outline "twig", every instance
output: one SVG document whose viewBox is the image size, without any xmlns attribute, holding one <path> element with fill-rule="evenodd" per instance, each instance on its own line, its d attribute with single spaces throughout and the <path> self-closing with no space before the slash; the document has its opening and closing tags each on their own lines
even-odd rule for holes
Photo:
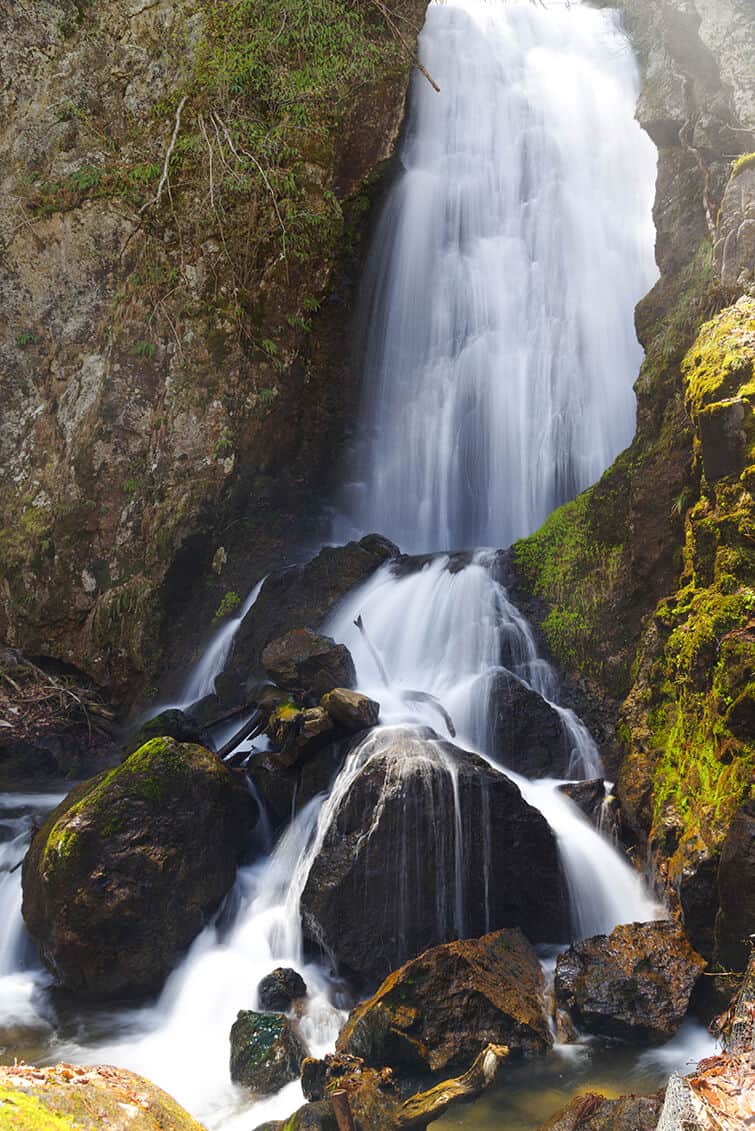
<svg viewBox="0 0 755 1131">
<path fill-rule="evenodd" d="M 139 210 L 140 215 L 151 205 L 157 206 L 160 201 L 164 187 L 168 179 L 169 171 L 169 165 L 177 140 L 181 122 L 181 117 L 188 95 L 184 95 L 179 104 L 177 109 L 172 137 L 165 155 L 162 175 L 158 187 L 156 195 L 153 199 L 145 203 Z"/>
</svg>

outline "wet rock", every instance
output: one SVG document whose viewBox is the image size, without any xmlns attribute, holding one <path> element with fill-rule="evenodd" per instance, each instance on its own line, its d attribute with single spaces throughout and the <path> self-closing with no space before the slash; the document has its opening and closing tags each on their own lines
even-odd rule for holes
<svg viewBox="0 0 755 1131">
<path fill-rule="evenodd" d="M 722 850 L 718 872 L 719 909 L 715 923 L 715 961 L 726 970 L 745 970 L 750 952 L 749 938 L 755 931 L 755 801 L 750 801 L 740 808 L 731 824 Z"/>
<path fill-rule="evenodd" d="M 298 1078 L 301 1062 L 307 1054 L 304 1045 L 295 1032 L 288 1018 L 283 1013 L 240 1011 L 230 1033 L 230 1072 L 232 1080 L 249 1088 L 257 1094 L 266 1095 L 277 1091 L 286 1084 Z"/>
<path fill-rule="evenodd" d="M 212 744 L 204 727 L 190 714 L 179 709 L 172 708 L 161 712 L 146 722 L 128 739 L 123 748 L 123 754 L 126 758 L 146 743 L 155 738 L 166 737 L 174 739 L 178 742 L 198 744 L 212 749 Z"/>
<path fill-rule="evenodd" d="M 609 936 L 599 935 L 572 945 L 557 961 L 555 984 L 556 1003 L 559 1007 L 568 1009 L 577 1026 L 590 1032 L 642 1044 L 660 1044 L 671 1038 L 679 1027 L 686 1013 L 692 991 L 706 964 L 704 959 L 692 949 L 680 926 L 672 921 L 619 925 Z"/>
<path fill-rule="evenodd" d="M 256 808 L 244 784 L 206 749 L 161 738 L 144 745 L 116 769 L 85 782 L 71 792 L 34 837 L 23 866 L 23 913 L 27 928 L 40 947 L 41 956 L 63 985 L 83 997 L 100 998 L 138 994 L 158 989 L 180 955 L 207 922 L 232 885 L 239 860 L 256 817 Z"/>
<path fill-rule="evenodd" d="M 327 792 L 342 763 L 344 755 L 342 744 L 333 743 L 318 750 L 299 763 L 289 767 L 283 767 L 273 752 L 260 753 L 253 757 L 247 768 L 247 772 L 264 807 L 274 831 L 278 831 L 290 821 L 292 813 L 297 812 L 320 792 Z"/>
<path fill-rule="evenodd" d="M 602 778 L 587 781 L 566 783 L 559 786 L 559 790 L 569 797 L 596 828 L 600 820 L 602 806 L 605 799 L 605 784 Z"/>
<path fill-rule="evenodd" d="M 614 1099 L 609 1099 L 599 1093 L 587 1092 L 574 1097 L 569 1103 L 539 1127 L 538 1131 L 612 1131 L 655 1131 L 663 1104 L 662 1096 L 624 1096 Z"/>
<path fill-rule="evenodd" d="M 698 421 L 704 469 L 708 482 L 737 473 L 741 470 L 746 457 L 747 447 L 746 421 L 751 418 L 752 408 L 748 400 L 737 398 L 707 406 L 700 411 Z"/>
<path fill-rule="evenodd" d="M 305 937 L 325 949 L 339 968 L 374 984 L 389 972 L 427 948 L 456 937 L 479 936 L 491 928 L 519 925 L 533 941 L 560 940 L 568 934 L 568 907 L 556 844 L 549 826 L 540 813 L 525 802 L 515 784 L 477 756 L 438 739 L 430 728 L 394 727 L 372 731 L 352 750 L 351 785 L 335 804 L 330 824 L 310 871 L 301 902 Z"/>
<path fill-rule="evenodd" d="M 303 979 L 297 971 L 289 968 L 277 968 L 261 980 L 257 988 L 259 1010 L 270 1012 L 283 1012 L 288 1011 L 295 1000 L 306 996 L 307 988 Z"/>
<path fill-rule="evenodd" d="M 308 692 L 318 699 L 336 687 L 351 688 L 355 682 L 356 676 L 353 661 L 347 647 L 308 628 L 297 628 L 270 643 L 262 653 L 261 662 L 269 678 L 281 688 Z"/>
<path fill-rule="evenodd" d="M 0 1126 L 11 1131 L 74 1131 L 104 1127 L 109 1131 L 205 1131 L 202 1127 L 166 1093 L 143 1077 L 113 1066 L 81 1066 L 62 1063 L 43 1068 L 21 1065 L 0 1068 Z"/>
<path fill-rule="evenodd" d="M 540 1053 L 553 1044 L 545 1009 L 543 974 L 536 955 L 521 931 L 514 929 L 495 932 L 478 939 L 454 941 L 430 949 L 389 976 L 372 997 L 352 1011 L 337 1041 L 337 1051 L 360 1057 L 373 1066 L 389 1065 L 397 1070 L 436 1072 L 465 1065 L 490 1042 L 507 1045 L 513 1052 Z"/>
<path fill-rule="evenodd" d="M 242 622 L 235 637 L 224 675 L 218 686 L 225 698 L 240 698 L 243 702 L 246 686 L 261 674 L 261 656 L 268 643 L 301 626 L 316 630 L 350 589 L 366 580 L 383 562 L 398 555 L 399 549 L 385 538 L 375 534 L 340 547 L 327 547 L 305 565 L 272 573 L 265 582 L 255 603 Z M 353 680 L 344 679 L 330 686 L 350 686 Z"/>
<path fill-rule="evenodd" d="M 338 725 L 349 731 L 356 732 L 377 725 L 379 719 L 380 707 L 379 703 L 360 693 L 346 688 L 339 687 L 324 695 L 321 701 L 321 705 Z"/>
<path fill-rule="evenodd" d="M 529 778 L 554 777 L 569 777 L 570 750 L 558 712 L 540 695 L 511 673 L 501 670 L 486 678 L 488 682 L 487 690 L 493 709 L 491 713 L 491 750 L 497 760 L 506 767 Z"/>
<path fill-rule="evenodd" d="M 283 704 L 275 710 L 268 721 L 267 733 L 271 739 L 274 749 L 269 758 L 284 767 L 294 766 L 325 745 L 333 737 L 335 729 L 331 716 L 321 707 L 300 709 L 290 704 Z"/>
</svg>

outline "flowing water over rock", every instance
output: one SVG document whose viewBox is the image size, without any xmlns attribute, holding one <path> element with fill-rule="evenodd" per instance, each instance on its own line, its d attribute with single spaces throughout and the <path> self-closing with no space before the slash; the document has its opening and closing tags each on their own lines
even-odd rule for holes
<svg viewBox="0 0 755 1131">
<path fill-rule="evenodd" d="M 442 89 L 439 96 L 417 75 L 413 91 L 412 112 L 401 155 L 402 169 L 383 213 L 364 280 L 361 315 L 365 428 L 354 458 L 343 526 L 380 530 L 411 553 L 509 543 L 538 527 L 553 508 L 596 480 L 633 435 L 635 414 L 632 386 L 642 357 L 633 328 L 633 307 L 655 279 L 652 215 L 655 149 L 633 118 L 638 83 L 635 62 L 614 14 L 577 4 L 465 1 L 431 5 L 422 39 L 422 59 Z"/>
</svg>

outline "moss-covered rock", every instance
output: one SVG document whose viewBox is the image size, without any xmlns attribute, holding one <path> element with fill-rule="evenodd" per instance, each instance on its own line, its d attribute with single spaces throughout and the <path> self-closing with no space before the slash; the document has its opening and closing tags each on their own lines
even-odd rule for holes
<svg viewBox="0 0 755 1131">
<path fill-rule="evenodd" d="M 203 1131 L 202 1127 L 166 1093 L 144 1078 L 122 1069 L 108 1066 L 82 1067 L 64 1064 L 43 1068 L 21 1065 L 0 1068 L 0 1127 L 5 1131 L 101 1131 L 106 1128 L 110 1131 Z"/>
<path fill-rule="evenodd" d="M 299 1077 L 300 1065 L 307 1054 L 304 1044 L 294 1030 L 291 1022 L 283 1013 L 267 1012 L 239 1011 L 230 1033 L 230 1072 L 232 1080 L 244 1085 L 257 1094 L 264 1095 L 276 1092 L 286 1084 Z"/>
<path fill-rule="evenodd" d="M 236 868 L 255 817 L 255 807 L 244 785 L 206 749 L 158 737 L 139 749 L 117 768 L 82 784 L 71 792 L 34 837 L 23 867 L 23 915 L 30 933 L 37 942 L 44 960 L 64 986 L 92 999 L 157 990 L 180 954 L 207 922 L 233 883 Z"/>
</svg>

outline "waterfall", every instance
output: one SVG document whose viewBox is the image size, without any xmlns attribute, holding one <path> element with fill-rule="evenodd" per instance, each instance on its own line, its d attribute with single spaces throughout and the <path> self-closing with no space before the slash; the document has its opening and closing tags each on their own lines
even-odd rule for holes
<svg viewBox="0 0 755 1131">
<path fill-rule="evenodd" d="M 538 651 L 532 631 L 497 578 L 495 554 L 474 547 L 502 547 L 535 529 L 554 507 L 597 478 L 633 434 L 635 409 L 632 385 L 642 355 L 633 330 L 633 306 L 654 281 L 652 208 L 655 150 L 633 119 L 638 83 L 636 66 L 615 13 L 564 0 L 445 0 L 431 3 L 420 42 L 421 59 L 442 88 L 439 95 L 415 75 L 399 174 L 388 196 L 365 271 L 357 330 L 363 401 L 336 527 L 337 539 L 375 529 L 427 560 L 386 565 L 343 601 L 322 629 L 349 645 L 360 689 L 380 701 L 382 726 L 351 751 L 328 796 L 315 798 L 296 815 L 270 855 L 241 870 L 224 914 L 201 933 L 153 1006 L 110 1013 L 107 1040 L 84 1020 L 75 1040 L 54 1046 L 55 1058 L 120 1064 L 140 1071 L 165 1088 L 212 1129 L 244 1131 L 266 1120 L 287 1117 L 302 1099 L 298 1083 L 254 1106 L 228 1079 L 228 1032 L 238 1009 L 256 1007 L 256 982 L 278 964 L 301 971 L 310 991 L 301 1026 L 313 1056 L 331 1048 L 349 1003 L 343 987 L 303 953 L 300 903 L 314 860 L 344 797 L 392 727 L 403 727 L 411 760 L 411 737 L 429 727 L 509 773 L 526 799 L 546 816 L 558 843 L 570 893 L 573 934 L 581 936 L 656 914 L 638 876 L 550 780 L 532 781 L 501 766 L 491 746 L 494 682 L 502 676 L 542 699 L 559 718 L 573 778 L 602 775 L 599 753 L 582 721 L 559 703 L 558 677 Z M 454 764 L 432 742 L 415 757 L 429 759 L 428 806 L 437 773 L 450 775 L 453 813 L 447 805 L 442 850 L 455 884 L 436 893 L 438 919 L 462 935 L 466 917 L 461 811 Z M 261 581 L 249 594 L 239 615 L 219 628 L 186 682 L 178 706 L 187 706 L 212 691 L 239 624 L 259 593 Z M 0 976 L 23 967 L 19 874 L 2 875 L 0 860 Z M 483 898 L 495 890 L 496 870 L 486 833 L 491 805 L 482 796 Z M 43 974 L 32 969 L 22 984 L 29 1009 Z M 397 759 L 384 788 L 400 789 L 406 767 Z M 30 830 L 24 827 L 10 852 L 19 859 Z M 367 638 L 353 622 L 360 615 Z"/>
<path fill-rule="evenodd" d="M 642 355 L 634 333 L 633 307 L 656 279 L 651 218 L 656 150 L 633 118 L 638 86 L 637 68 L 615 12 L 559 2 L 451 0 L 430 6 L 420 43 L 422 61 L 441 87 L 440 95 L 416 74 L 399 176 L 388 197 L 365 271 L 358 329 L 363 395 L 360 427 L 337 533 L 377 529 L 410 552 L 506 545 L 537 528 L 555 507 L 595 481 L 634 434 L 635 408 L 632 386 Z"/>
</svg>

